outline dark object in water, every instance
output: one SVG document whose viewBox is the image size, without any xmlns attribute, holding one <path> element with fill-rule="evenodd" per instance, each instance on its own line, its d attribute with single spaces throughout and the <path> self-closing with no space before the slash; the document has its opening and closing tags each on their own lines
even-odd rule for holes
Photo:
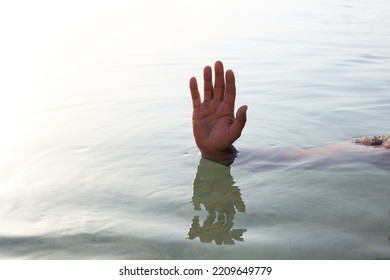
<svg viewBox="0 0 390 280">
<path fill-rule="evenodd" d="M 375 136 L 365 137 L 354 139 L 354 141 L 355 143 L 364 145 L 369 146 L 381 147 L 385 148 L 390 149 L 390 135 L 378 135 L 380 136 Z"/>
</svg>

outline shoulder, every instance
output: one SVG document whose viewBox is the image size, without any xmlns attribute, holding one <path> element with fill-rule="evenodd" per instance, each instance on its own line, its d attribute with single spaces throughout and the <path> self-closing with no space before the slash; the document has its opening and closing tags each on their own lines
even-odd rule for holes
<svg viewBox="0 0 390 280">
<path fill-rule="evenodd" d="M 372 136 L 357 138 L 353 140 L 355 143 L 368 146 L 381 147 L 390 149 L 390 135 L 379 135 L 377 136 Z"/>
</svg>

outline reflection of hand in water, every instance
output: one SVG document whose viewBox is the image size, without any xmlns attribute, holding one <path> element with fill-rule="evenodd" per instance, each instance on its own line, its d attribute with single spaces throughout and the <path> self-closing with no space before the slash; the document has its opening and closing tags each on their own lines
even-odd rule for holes
<svg viewBox="0 0 390 280">
<path fill-rule="evenodd" d="M 231 176 L 229 167 L 201 158 L 195 180 L 194 181 L 192 202 L 195 210 L 201 210 L 203 205 L 208 215 L 202 226 L 200 225 L 199 216 L 195 216 L 192 221 L 191 227 L 188 234 L 188 239 L 200 238 L 201 242 L 210 242 L 215 241 L 217 245 L 226 244 L 234 244 L 234 240 L 243 241 L 242 235 L 247 229 L 232 229 L 236 210 L 240 212 L 245 212 L 245 205 L 241 197 L 240 189 L 236 186 L 232 176 Z"/>
</svg>

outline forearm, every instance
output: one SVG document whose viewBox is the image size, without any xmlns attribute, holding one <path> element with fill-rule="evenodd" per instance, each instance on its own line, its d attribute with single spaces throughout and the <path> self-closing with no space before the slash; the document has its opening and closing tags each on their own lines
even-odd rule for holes
<svg viewBox="0 0 390 280">
<path fill-rule="evenodd" d="M 372 163 L 376 158 L 375 154 L 382 154 L 384 149 L 378 149 L 357 145 L 351 142 L 342 142 L 337 144 L 318 147 L 305 148 L 257 149 L 241 149 L 238 158 L 234 161 L 234 165 L 249 169 L 253 171 L 263 171 L 287 168 L 304 168 L 313 169 L 322 168 L 328 166 L 358 162 L 365 162 Z"/>
</svg>

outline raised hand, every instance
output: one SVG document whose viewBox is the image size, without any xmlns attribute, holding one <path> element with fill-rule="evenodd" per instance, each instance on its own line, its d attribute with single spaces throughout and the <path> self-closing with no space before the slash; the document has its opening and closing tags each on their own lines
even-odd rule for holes
<svg viewBox="0 0 390 280">
<path fill-rule="evenodd" d="M 232 146 L 233 142 L 239 138 L 246 122 L 246 116 L 247 106 L 243 106 L 239 108 L 235 118 L 234 112 L 236 92 L 235 81 L 235 77 L 232 70 L 226 70 L 226 84 L 225 81 L 223 63 L 217 60 L 214 67 L 215 75 L 215 81 L 214 86 L 212 80 L 212 70 L 210 66 L 204 67 L 204 97 L 202 102 L 198 88 L 196 78 L 192 77 L 190 80 L 190 87 L 193 106 L 193 132 L 196 143 L 203 156 L 209 159 L 217 161 L 229 161 L 235 158 L 236 152 L 235 148 Z"/>
</svg>

